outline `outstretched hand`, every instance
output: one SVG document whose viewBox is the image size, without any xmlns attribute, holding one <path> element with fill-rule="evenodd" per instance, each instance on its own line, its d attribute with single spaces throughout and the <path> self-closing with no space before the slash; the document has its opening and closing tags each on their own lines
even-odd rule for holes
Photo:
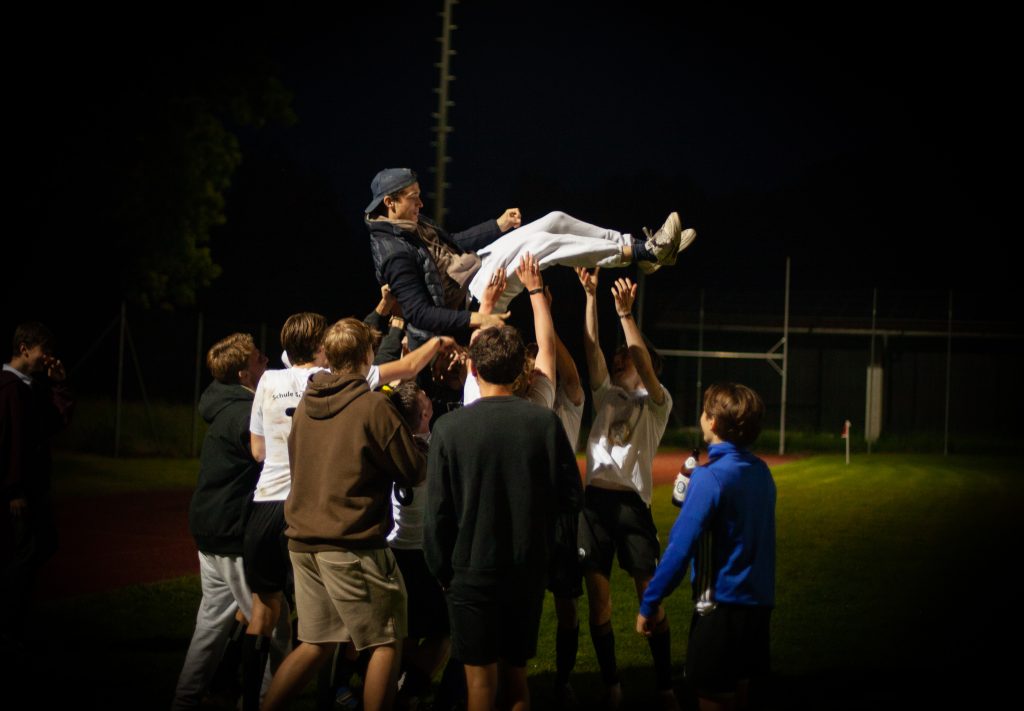
<svg viewBox="0 0 1024 711">
<path fill-rule="evenodd" d="M 498 226 L 502 232 L 506 232 L 511 229 L 518 228 L 521 224 L 522 217 L 519 208 L 508 208 L 497 220 Z"/>
<path fill-rule="evenodd" d="M 615 304 L 617 313 L 621 316 L 630 315 L 637 291 L 637 286 L 628 277 L 617 279 L 611 290 Z"/>
<path fill-rule="evenodd" d="M 500 297 L 504 292 L 507 286 L 506 273 L 506 269 L 504 265 L 499 265 L 492 274 L 482 296 L 480 311 L 485 313 L 489 313 L 493 312 L 494 307 Z"/>
<path fill-rule="evenodd" d="M 582 286 L 588 296 L 595 296 L 597 291 L 599 267 L 595 267 L 592 272 L 582 267 L 577 267 L 575 270 Z"/>
<path fill-rule="evenodd" d="M 543 288 L 543 282 L 538 259 L 526 251 L 522 257 L 519 264 L 516 269 L 516 273 L 525 288 L 530 291 Z"/>
</svg>

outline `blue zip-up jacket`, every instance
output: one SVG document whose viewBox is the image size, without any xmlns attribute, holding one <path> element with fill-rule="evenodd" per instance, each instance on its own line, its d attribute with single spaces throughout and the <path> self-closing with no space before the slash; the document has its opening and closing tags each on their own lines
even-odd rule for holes
<svg viewBox="0 0 1024 711">
<path fill-rule="evenodd" d="M 679 586 L 692 559 L 693 597 L 700 609 L 701 603 L 720 603 L 757 606 L 774 606 L 776 487 L 767 464 L 746 450 L 727 442 L 709 447 L 709 464 L 694 469 L 683 505 L 673 526 L 665 552 L 643 597 L 639 612 L 646 617 L 653 617 L 661 601 Z"/>
</svg>

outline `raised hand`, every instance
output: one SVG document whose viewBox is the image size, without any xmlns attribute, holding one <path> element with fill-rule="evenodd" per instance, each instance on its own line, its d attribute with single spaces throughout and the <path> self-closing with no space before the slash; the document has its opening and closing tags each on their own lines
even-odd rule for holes
<svg viewBox="0 0 1024 711">
<path fill-rule="evenodd" d="M 516 273 L 526 289 L 530 291 L 543 288 L 543 281 L 538 260 L 527 251 L 522 257 L 519 264 L 516 269 Z"/>
<path fill-rule="evenodd" d="M 617 279 L 611 290 L 613 298 L 615 302 L 616 310 L 619 316 L 625 316 L 631 314 L 632 307 L 636 297 L 637 287 L 628 277 Z"/>
<path fill-rule="evenodd" d="M 592 272 L 583 267 L 579 267 L 575 269 L 581 284 L 588 296 L 595 296 L 598 283 L 598 275 L 600 268 L 596 266 Z"/>
<path fill-rule="evenodd" d="M 505 291 L 507 285 L 505 265 L 499 265 L 492 274 L 484 291 L 481 301 L 480 311 L 483 313 L 492 313 L 495 305 L 500 297 Z"/>
</svg>

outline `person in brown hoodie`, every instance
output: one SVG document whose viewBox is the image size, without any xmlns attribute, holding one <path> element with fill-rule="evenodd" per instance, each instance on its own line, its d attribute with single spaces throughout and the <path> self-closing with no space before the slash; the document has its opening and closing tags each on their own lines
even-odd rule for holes
<svg viewBox="0 0 1024 711">
<path fill-rule="evenodd" d="M 285 505 L 286 531 L 295 578 L 300 644 L 278 669 L 261 708 L 275 710 L 306 685 L 323 663 L 332 658 L 338 643 L 351 641 L 357 650 L 372 649 L 364 685 L 364 709 L 389 708 L 394 696 L 402 640 L 406 635 L 406 588 L 386 539 L 393 525 L 390 493 L 395 482 L 409 488 L 423 481 L 427 457 L 387 395 L 370 391 L 365 377 L 374 358 L 371 328 L 350 317 L 328 328 L 323 345 L 331 370 L 313 374 L 295 414 L 288 443 L 293 486 Z"/>
</svg>

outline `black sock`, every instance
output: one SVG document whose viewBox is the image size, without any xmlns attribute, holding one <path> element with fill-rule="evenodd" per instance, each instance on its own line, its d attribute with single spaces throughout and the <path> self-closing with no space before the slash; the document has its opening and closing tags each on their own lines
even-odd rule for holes
<svg viewBox="0 0 1024 711">
<path fill-rule="evenodd" d="M 261 686 L 270 650 L 271 637 L 251 635 L 246 634 L 243 642 L 242 655 L 243 703 L 243 711 L 259 711 Z"/>
<path fill-rule="evenodd" d="M 647 261 L 656 262 L 658 258 L 646 248 L 646 240 L 644 240 L 633 238 L 632 243 L 633 261 Z"/>
<path fill-rule="evenodd" d="M 672 679 L 671 660 L 670 631 L 666 617 L 663 624 L 658 626 L 647 639 L 652 655 L 656 677 L 657 687 L 659 691 L 671 690 L 673 688 Z"/>
<path fill-rule="evenodd" d="M 567 684 L 576 662 L 578 647 L 579 626 L 572 628 L 557 627 L 556 635 L 556 683 L 560 685 Z"/>
<path fill-rule="evenodd" d="M 603 681 L 609 687 L 619 682 L 617 671 L 614 635 L 610 621 L 600 625 L 590 625 L 590 631 Z"/>
</svg>

